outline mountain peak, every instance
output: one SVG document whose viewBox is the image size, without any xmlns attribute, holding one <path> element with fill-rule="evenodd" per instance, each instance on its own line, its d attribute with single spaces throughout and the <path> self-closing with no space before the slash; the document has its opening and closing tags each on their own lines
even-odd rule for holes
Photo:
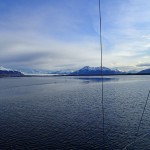
<svg viewBox="0 0 150 150">
<path fill-rule="evenodd" d="M 89 69 L 91 67 L 89 66 L 85 66 L 81 69 Z"/>
</svg>

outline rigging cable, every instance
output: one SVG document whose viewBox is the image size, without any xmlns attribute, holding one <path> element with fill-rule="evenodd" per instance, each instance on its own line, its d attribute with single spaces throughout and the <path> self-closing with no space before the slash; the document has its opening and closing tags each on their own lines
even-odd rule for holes
<svg viewBox="0 0 150 150">
<path fill-rule="evenodd" d="M 128 149 L 126 148 L 134 144 L 138 139 L 139 132 L 140 128 L 143 118 L 146 108 L 147 104 L 150 94 L 150 90 L 149 90 L 146 101 L 145 102 L 145 103 L 141 117 L 138 125 L 137 132 L 136 132 L 134 140 L 125 147 L 122 149 L 124 150 Z M 141 136 L 144 137 L 148 134 L 143 135 L 145 136 Z M 141 139 L 141 138 L 140 137 L 140 139 Z"/>
<path fill-rule="evenodd" d="M 139 131 L 143 118 L 144 114 L 147 104 L 149 98 L 150 92 L 150 90 L 149 90 L 147 98 L 144 106 L 142 114 L 140 120 L 139 124 L 137 129 L 136 138 L 138 137 Z"/>
<path fill-rule="evenodd" d="M 103 91 L 103 87 L 104 89 L 103 84 L 103 53 L 102 38 L 102 34 L 101 30 L 102 26 L 102 22 L 101 19 L 102 21 L 101 12 L 101 0 L 99 0 L 99 23 L 100 37 L 99 41 L 100 43 L 101 57 L 101 76 L 102 82 L 101 86 L 102 90 L 101 92 L 102 96 L 101 95 L 102 101 L 101 99 L 102 111 L 102 127 L 103 141 L 103 148 L 105 148 L 105 136 L 104 123 L 105 123 L 104 120 L 105 119 L 104 116 L 104 106 Z"/>
<path fill-rule="evenodd" d="M 104 89 L 103 80 L 103 53 L 102 38 L 102 31 L 101 33 L 102 24 L 101 9 L 101 0 L 99 0 L 99 23 L 100 37 L 99 41 L 100 43 L 101 59 L 101 76 L 102 82 L 101 86 L 102 90 L 101 94 L 102 94 L 101 98 L 102 98 L 101 102 L 102 108 L 102 126 L 103 142 L 103 148 L 105 148 L 105 132 L 104 127 L 105 123 L 104 120 L 105 122 L 104 109 L 104 92 L 103 87 Z M 135 137 L 133 141 L 123 148 L 123 150 L 126 150 L 127 148 L 128 147 L 135 143 L 138 139 L 139 132 L 141 124 L 143 119 L 144 113 L 146 109 L 147 104 L 150 94 L 150 89 L 148 93 L 148 94 L 143 110 L 140 120 L 139 124 L 138 125 L 137 131 L 135 135 Z M 144 137 L 148 134 L 143 135 L 145 136 L 141 136 Z M 140 138 L 141 140 L 141 137 Z"/>
</svg>

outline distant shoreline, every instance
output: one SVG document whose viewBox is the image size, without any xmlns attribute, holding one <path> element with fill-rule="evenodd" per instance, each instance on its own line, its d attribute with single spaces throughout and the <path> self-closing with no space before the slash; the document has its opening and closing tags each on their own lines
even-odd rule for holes
<svg viewBox="0 0 150 150">
<path fill-rule="evenodd" d="M 83 75 L 85 74 L 81 75 L 37 75 L 33 74 L 35 75 L 29 75 L 15 76 L 0 76 L 0 78 L 7 78 L 14 77 L 12 78 L 22 77 L 20 78 L 25 77 L 60 77 L 67 76 L 65 77 L 70 76 L 100 76 L 102 75 Z M 150 75 L 150 74 L 103 74 L 102 76 L 129 76 L 138 75 L 136 76 L 141 75 Z"/>
<path fill-rule="evenodd" d="M 25 75 L 21 77 L 63 77 L 67 76 L 65 77 L 70 76 L 75 76 L 73 77 L 80 76 L 128 76 L 132 75 L 130 76 L 134 75 L 138 75 L 136 76 L 143 75 L 150 75 L 150 74 L 105 74 L 101 75 Z"/>
</svg>

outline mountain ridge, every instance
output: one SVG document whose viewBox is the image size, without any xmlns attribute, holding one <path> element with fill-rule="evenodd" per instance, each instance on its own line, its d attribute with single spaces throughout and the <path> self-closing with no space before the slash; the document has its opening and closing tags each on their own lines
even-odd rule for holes
<svg viewBox="0 0 150 150">
<path fill-rule="evenodd" d="M 5 68 L 1 66 L 0 67 L 0 77 L 20 77 L 24 76 L 24 74 L 18 71 Z"/>
<path fill-rule="evenodd" d="M 68 69 L 53 71 L 49 70 L 35 69 L 29 69 L 31 68 L 25 69 L 18 69 L 12 70 L 14 69 L 8 69 L 2 66 L 0 66 L 0 77 L 7 76 L 5 77 L 18 76 L 39 75 L 39 76 L 42 75 L 76 75 L 74 76 L 79 75 L 101 75 L 101 67 L 95 67 L 85 66 L 77 70 L 73 71 L 72 69 Z M 131 71 L 126 72 L 116 69 L 111 69 L 106 67 L 102 67 L 102 71 L 103 75 L 127 75 L 129 74 L 134 75 L 138 74 L 136 75 L 144 74 L 142 75 L 149 74 L 150 74 L 150 68 L 142 70 L 138 72 L 133 72 L 133 70 Z"/>
<path fill-rule="evenodd" d="M 139 74 L 150 74 L 150 68 L 142 70 L 141 71 L 137 73 Z"/>
<path fill-rule="evenodd" d="M 94 67 L 86 66 L 70 74 L 71 75 L 101 75 L 101 73 L 105 75 L 118 74 L 125 74 L 125 72 L 120 71 L 116 69 L 114 70 L 106 67 L 102 67 L 102 73 L 101 71 L 101 67 Z"/>
</svg>

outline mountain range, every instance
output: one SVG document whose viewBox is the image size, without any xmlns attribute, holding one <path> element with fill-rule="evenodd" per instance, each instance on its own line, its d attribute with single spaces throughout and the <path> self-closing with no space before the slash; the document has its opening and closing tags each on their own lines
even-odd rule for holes
<svg viewBox="0 0 150 150">
<path fill-rule="evenodd" d="M 71 76 L 76 75 L 74 76 L 79 75 L 79 76 L 82 75 L 101 75 L 101 67 L 94 67 L 86 66 L 78 70 L 74 71 L 70 69 L 56 71 L 44 70 L 28 69 L 22 69 L 14 70 L 5 68 L 1 66 L 0 69 L 0 77 L 19 77 L 27 75 L 73 75 Z M 102 67 L 102 74 L 105 75 L 116 75 L 121 74 L 119 75 L 126 74 L 150 74 L 150 69 L 146 69 L 136 73 L 134 72 L 124 72 L 116 69 L 112 69 L 104 67 Z"/>
<path fill-rule="evenodd" d="M 92 67 L 86 66 L 74 72 L 70 73 L 70 75 L 100 75 L 101 73 L 105 75 L 118 74 L 124 74 L 126 73 L 118 70 L 114 70 L 104 67 L 102 67 L 102 71 L 101 72 L 101 67 Z"/>
<path fill-rule="evenodd" d="M 58 75 L 56 74 L 60 75 L 64 75 L 69 74 L 73 72 L 73 70 L 69 69 L 55 71 L 49 70 L 35 69 L 27 68 L 23 68 L 25 69 L 18 69 L 17 71 L 21 72 L 26 75 Z"/>
</svg>

